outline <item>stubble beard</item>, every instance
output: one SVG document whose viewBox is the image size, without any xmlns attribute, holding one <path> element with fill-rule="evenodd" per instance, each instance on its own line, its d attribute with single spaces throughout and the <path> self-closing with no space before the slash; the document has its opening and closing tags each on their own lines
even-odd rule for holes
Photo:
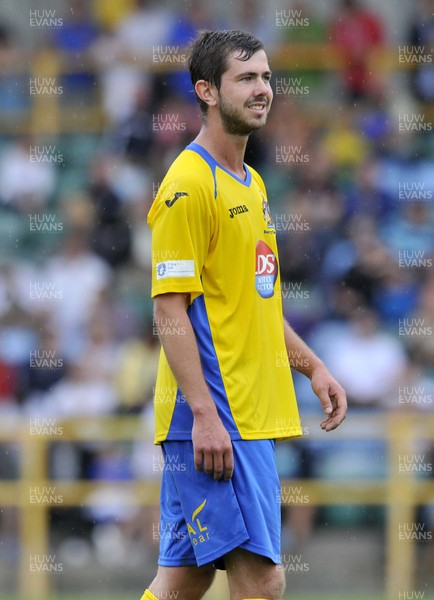
<svg viewBox="0 0 434 600">
<path fill-rule="evenodd" d="M 241 111 L 232 107 L 231 105 L 224 100 L 220 93 L 219 113 L 224 130 L 228 134 L 240 136 L 248 136 L 254 131 L 261 128 L 265 125 L 266 120 L 260 123 L 256 124 L 249 122 Z"/>
</svg>

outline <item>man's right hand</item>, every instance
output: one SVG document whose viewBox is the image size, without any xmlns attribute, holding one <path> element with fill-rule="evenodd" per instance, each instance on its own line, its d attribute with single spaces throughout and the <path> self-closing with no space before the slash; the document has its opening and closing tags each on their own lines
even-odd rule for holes
<svg viewBox="0 0 434 600">
<path fill-rule="evenodd" d="M 204 471 L 216 480 L 224 479 L 226 481 L 230 480 L 232 476 L 234 466 L 232 444 L 230 437 L 217 413 L 213 419 L 209 415 L 195 415 L 192 433 L 192 439 L 194 451 L 194 460 L 195 466 L 198 471 Z"/>
</svg>

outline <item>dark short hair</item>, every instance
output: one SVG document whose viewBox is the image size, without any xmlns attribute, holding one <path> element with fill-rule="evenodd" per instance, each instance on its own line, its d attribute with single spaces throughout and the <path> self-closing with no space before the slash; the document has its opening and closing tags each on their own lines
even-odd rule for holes
<svg viewBox="0 0 434 600">
<path fill-rule="evenodd" d="M 223 30 L 221 31 L 201 31 L 198 38 L 190 44 L 188 52 L 188 66 L 192 82 L 194 87 L 198 80 L 204 80 L 220 89 L 222 75 L 228 68 L 228 57 L 233 54 L 239 60 L 246 61 L 250 59 L 253 54 L 264 48 L 264 44 L 249 32 L 238 30 Z M 209 106 L 196 95 L 196 98 L 199 104 L 202 114 L 206 114 Z"/>
</svg>

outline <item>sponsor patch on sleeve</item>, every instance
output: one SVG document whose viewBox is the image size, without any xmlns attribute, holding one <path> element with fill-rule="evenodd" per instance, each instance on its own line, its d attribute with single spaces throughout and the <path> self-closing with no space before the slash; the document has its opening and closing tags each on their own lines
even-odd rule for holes
<svg viewBox="0 0 434 600">
<path fill-rule="evenodd" d="M 156 280 L 173 277 L 177 278 L 182 277 L 194 277 L 195 271 L 194 260 L 167 260 L 169 261 L 160 262 L 156 264 Z"/>
</svg>

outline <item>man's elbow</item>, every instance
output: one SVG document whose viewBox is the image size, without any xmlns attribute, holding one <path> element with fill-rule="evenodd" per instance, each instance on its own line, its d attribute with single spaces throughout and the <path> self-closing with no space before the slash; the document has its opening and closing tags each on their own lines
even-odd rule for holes
<svg viewBox="0 0 434 600">
<path fill-rule="evenodd" d="M 182 293 L 168 293 L 166 294 L 160 294 L 154 298 L 154 319 L 157 325 L 164 319 L 170 318 L 186 312 L 187 308 L 187 294 Z"/>
</svg>

